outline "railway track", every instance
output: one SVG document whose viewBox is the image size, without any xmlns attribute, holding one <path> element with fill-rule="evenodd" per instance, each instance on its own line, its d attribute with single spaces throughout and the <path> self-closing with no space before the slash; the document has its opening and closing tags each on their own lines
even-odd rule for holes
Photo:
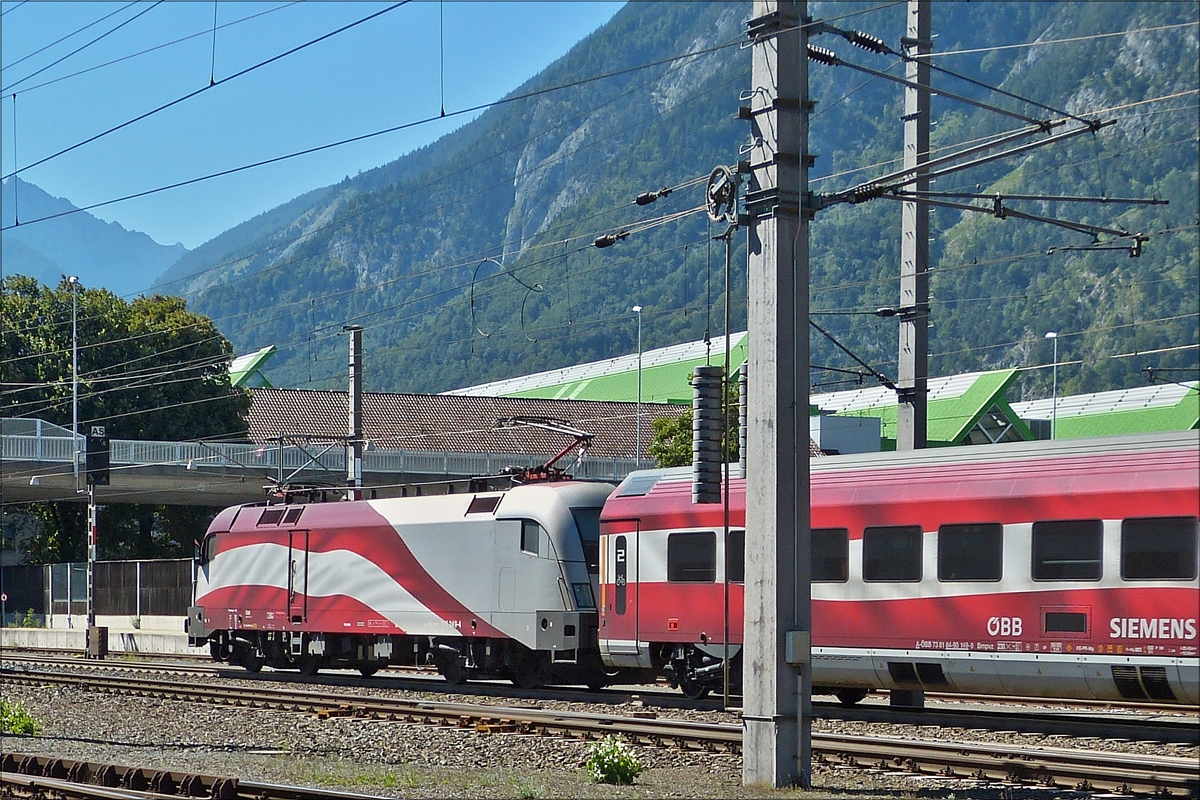
<svg viewBox="0 0 1200 800">
<path fill-rule="evenodd" d="M 307 690 L 209 685 L 189 686 L 169 681 L 90 674 L 12 672 L 0 669 L 2 682 L 85 686 L 91 690 L 213 704 L 314 713 L 320 716 L 345 716 L 467 728 L 483 734 L 519 734 L 594 739 L 617 733 L 636 744 L 708 751 L 741 752 L 741 728 L 737 725 L 658 719 L 651 711 L 629 716 L 553 711 L 530 707 L 508 707 L 320 693 L 317 686 Z M 813 757 L 835 765 L 994 780 L 1066 789 L 1151 794 L 1162 797 L 1200 797 L 1200 776 L 1194 759 L 1135 755 L 1081 750 L 854 735 L 846 736 L 819 733 L 812 736 Z"/>
<path fill-rule="evenodd" d="M 46 756 L 7 753 L 0 757 L 0 785 L 5 796 L 44 800 L 48 795 L 75 800 L 160 800 L 165 797 L 209 798 L 213 800 L 379 800 L 376 796 L 292 786 L 245 781 L 233 778 L 92 762 L 77 761 Z"/>
<path fill-rule="evenodd" d="M 1112 704 L 1062 704 L 1058 710 L 1044 708 L 1046 701 L 1038 701 L 1039 710 L 1029 710 L 1027 703 L 1018 703 L 1021 711 L 1012 711 L 1006 698 L 1004 710 L 961 706 L 967 700 L 996 702 L 996 698 L 944 696 L 955 703 L 937 703 L 918 710 L 865 702 L 849 708 L 837 703 L 813 702 L 814 719 L 1005 732 L 1192 745 L 1200 744 L 1200 727 L 1196 713 L 1187 713 L 1182 707 L 1148 704 L 1117 708 Z M 358 676 L 327 674 L 316 679 L 303 678 L 292 672 L 271 672 L 255 675 L 222 665 L 110 660 L 101 662 L 61 657 L 28 656 L 5 653 L 4 660 L 23 665 L 145 674 L 149 671 L 184 676 L 232 677 L 260 684 L 281 682 L 297 686 L 365 687 L 424 691 L 446 689 L 441 677 L 415 678 L 411 675 L 380 674 L 366 680 Z M 673 691 L 609 689 L 600 693 L 559 687 L 525 691 L 499 683 L 478 683 L 453 688 L 455 692 L 503 699 L 552 700 L 616 705 L 636 701 L 649 708 L 719 710 L 719 701 L 692 701 Z"/>
</svg>

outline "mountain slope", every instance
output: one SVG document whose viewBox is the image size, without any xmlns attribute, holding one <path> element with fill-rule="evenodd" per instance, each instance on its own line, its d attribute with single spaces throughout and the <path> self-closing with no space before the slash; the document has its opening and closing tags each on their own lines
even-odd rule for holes
<svg viewBox="0 0 1200 800">
<path fill-rule="evenodd" d="M 19 225 L 5 231 L 3 237 L 3 273 L 29 275 L 50 286 L 57 285 L 62 275 L 78 275 L 85 286 L 106 288 L 120 296 L 130 296 L 147 290 L 155 278 L 188 251 L 182 244 L 160 245 L 144 233 L 128 230 L 117 223 L 106 223 L 84 211 L 45 221 Z M 75 206 L 67 199 L 53 197 L 35 185 L 13 177 L 3 184 L 1 219 L 5 227 L 13 225 L 17 211 L 25 221 L 73 210 Z"/>
<path fill-rule="evenodd" d="M 274 343 L 281 349 L 271 368 L 275 384 L 334 388 L 344 383 L 343 324 L 366 326 L 368 388 L 397 391 L 434 391 L 630 352 L 637 346 L 632 304 L 643 305 L 644 348 L 721 333 L 725 251 L 702 212 L 703 185 L 679 186 L 737 160 L 750 128 L 735 119 L 739 98 L 750 90 L 750 50 L 740 48 L 750 3 L 633 3 L 503 102 L 437 143 L 356 178 L 310 193 L 200 248 L 171 271 L 196 308 L 212 316 L 242 351 Z M 1142 364 L 1112 356 L 1192 345 L 1197 341 L 1197 169 L 1195 97 L 1102 111 L 1195 89 L 1198 51 L 1193 3 L 941 3 L 933 5 L 938 50 L 976 50 L 937 63 L 1070 113 L 1120 119 L 1100 132 L 947 177 L 937 190 L 1166 198 L 1170 206 L 1025 203 L 1024 211 L 1153 234 L 1137 260 L 1122 250 L 1076 250 L 1090 238 L 1039 223 L 939 210 L 933 216 L 932 373 L 1048 363 L 1047 329 L 1062 331 L 1059 346 L 1083 364 L 1060 373 L 1060 383 L 1073 392 L 1136 384 Z M 812 226 L 812 303 L 827 330 L 882 372 L 895 376 L 896 324 L 868 312 L 896 303 L 900 229 L 899 203 L 880 201 L 822 210 Z M 853 71 L 813 65 L 814 190 L 827 193 L 887 171 L 901 150 L 901 88 Z M 958 144 L 1014 127 L 1013 120 L 940 98 L 934 100 L 935 146 Z M 867 3 L 813 3 L 810 12 L 881 35 L 895 46 L 903 27 L 903 7 L 872 11 Z M 733 327 L 745 326 L 745 234 L 733 237 Z M 934 85 L 1041 117 L 1058 115 L 935 74 Z M 819 335 L 813 341 L 813 364 L 849 368 L 856 365 Z M 822 37 L 848 61 L 886 69 L 886 60 Z M 1195 366 L 1195 348 L 1156 355 L 1159 367 Z M 1026 372 L 1022 391 L 1048 395 L 1049 370 Z M 668 186 L 676 189 L 652 206 L 633 206 L 637 194 Z M 624 233 L 611 248 L 591 247 L 598 235 Z M 990 44 L 1040 41 L 1056 44 L 987 50 Z M 1122 29 L 1143 31 L 1119 37 L 1093 36 Z"/>
</svg>

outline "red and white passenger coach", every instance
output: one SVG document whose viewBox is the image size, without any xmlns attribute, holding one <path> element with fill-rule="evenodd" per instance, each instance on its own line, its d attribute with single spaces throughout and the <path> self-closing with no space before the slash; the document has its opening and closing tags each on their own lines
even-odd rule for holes
<svg viewBox="0 0 1200 800">
<path fill-rule="evenodd" d="M 1200 703 L 1198 541 L 1200 506 L 1200 433 L 1187 433 L 952 448 L 813 459 L 811 480 L 813 689 L 853 703 L 871 689 L 930 690 L 1030 696 Z M 733 683 L 740 677 L 745 549 L 745 485 L 741 477 L 731 479 L 728 540 L 722 504 L 692 504 L 689 468 L 633 472 L 605 504 L 601 520 L 599 646 L 608 667 L 664 672 L 689 695 L 699 696 L 723 683 L 723 656 L 728 649 Z"/>
</svg>

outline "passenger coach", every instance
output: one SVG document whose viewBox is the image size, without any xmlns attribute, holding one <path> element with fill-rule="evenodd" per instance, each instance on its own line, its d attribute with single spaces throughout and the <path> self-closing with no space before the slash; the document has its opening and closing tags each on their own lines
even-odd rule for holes
<svg viewBox="0 0 1200 800">
<path fill-rule="evenodd" d="M 955 448 L 815 459 L 811 463 L 813 689 L 854 703 L 872 689 L 926 690 L 1050 697 L 1200 703 L 1197 623 L 1200 589 L 1197 573 L 1200 505 L 1200 432 Z M 639 471 L 628 476 L 606 504 L 601 521 L 599 648 L 608 666 L 663 672 L 688 695 L 699 696 L 722 685 L 728 608 L 728 648 L 733 684 L 740 678 L 745 562 L 745 480 L 731 479 L 730 526 L 726 543 L 722 504 L 693 505 L 689 469 Z"/>
</svg>

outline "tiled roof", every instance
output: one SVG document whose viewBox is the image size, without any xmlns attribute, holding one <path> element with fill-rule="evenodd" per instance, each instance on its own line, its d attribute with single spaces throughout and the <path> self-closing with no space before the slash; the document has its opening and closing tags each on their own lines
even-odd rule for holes
<svg viewBox="0 0 1200 800">
<path fill-rule="evenodd" d="M 595 436 L 588 456 L 599 458 L 633 458 L 637 424 L 637 403 L 494 397 L 375 393 L 363 394 L 363 436 L 378 449 L 448 451 L 470 453 L 522 453 L 550 457 L 572 442 L 566 435 L 529 427 L 494 429 L 497 419 L 515 416 L 551 417 Z M 261 388 L 253 390 L 253 401 L 248 415 L 250 438 L 258 444 L 268 443 L 272 438 L 298 436 L 335 439 L 348 435 L 348 396 L 347 392 Z M 653 435 L 652 420 L 659 417 L 676 417 L 690 408 L 686 406 L 642 403 L 642 456 Z"/>
</svg>

